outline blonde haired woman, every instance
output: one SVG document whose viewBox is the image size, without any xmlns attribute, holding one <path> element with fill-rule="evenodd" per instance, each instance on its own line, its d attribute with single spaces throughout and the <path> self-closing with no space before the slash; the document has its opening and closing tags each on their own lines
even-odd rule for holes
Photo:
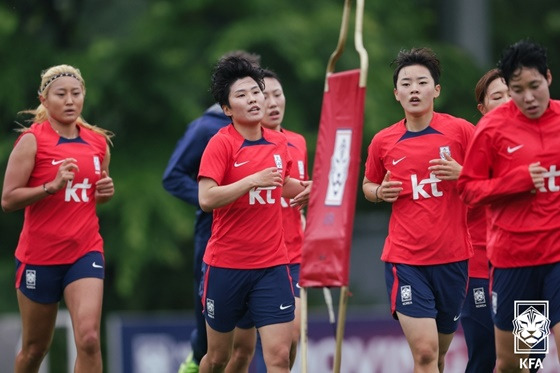
<svg viewBox="0 0 560 373">
<path fill-rule="evenodd" d="M 25 209 L 23 226 L 15 253 L 16 263 L 16 289 L 22 324 L 22 347 L 16 358 L 15 373 L 37 372 L 51 344 L 59 302 L 63 298 L 71 316 L 77 352 L 74 372 L 101 372 L 100 324 L 102 304 L 104 270 L 103 241 L 99 233 L 96 204 L 109 201 L 114 194 L 114 186 L 109 174 L 110 153 L 109 148 L 111 133 L 86 123 L 81 116 L 86 89 L 80 70 L 68 65 L 58 65 L 44 71 L 38 93 L 40 104 L 35 110 L 23 111 L 34 116 L 30 127 L 21 129 L 7 164 L 2 195 L 2 209 L 7 212 Z"/>
</svg>

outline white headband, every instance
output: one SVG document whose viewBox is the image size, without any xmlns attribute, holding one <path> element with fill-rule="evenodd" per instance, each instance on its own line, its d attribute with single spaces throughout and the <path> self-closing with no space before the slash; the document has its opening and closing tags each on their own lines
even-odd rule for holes
<svg viewBox="0 0 560 373">
<path fill-rule="evenodd" d="M 66 72 L 67 73 L 61 73 L 54 76 L 49 79 L 38 92 L 39 95 L 41 95 L 50 84 L 55 80 L 61 77 L 72 77 L 81 82 L 81 81 L 75 74 Z"/>
</svg>

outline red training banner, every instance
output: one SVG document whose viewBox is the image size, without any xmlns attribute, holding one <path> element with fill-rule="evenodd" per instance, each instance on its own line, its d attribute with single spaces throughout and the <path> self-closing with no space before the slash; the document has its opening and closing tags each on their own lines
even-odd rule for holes
<svg viewBox="0 0 560 373">
<path fill-rule="evenodd" d="M 355 210 L 358 177 L 360 168 L 365 92 L 365 87 L 359 87 L 360 70 L 356 70 L 334 73 L 327 78 L 328 90 L 324 93 L 317 145 L 313 170 L 313 184 L 307 214 L 307 225 L 305 230 L 299 284 L 304 287 L 339 287 L 348 285 L 350 252 Z"/>
</svg>

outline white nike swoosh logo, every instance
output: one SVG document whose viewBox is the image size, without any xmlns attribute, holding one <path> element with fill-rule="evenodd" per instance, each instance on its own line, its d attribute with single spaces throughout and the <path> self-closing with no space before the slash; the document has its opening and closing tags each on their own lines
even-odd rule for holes
<svg viewBox="0 0 560 373">
<path fill-rule="evenodd" d="M 64 159 L 62 160 L 55 161 L 53 158 L 52 163 L 52 165 L 56 165 L 61 163 L 64 162 Z"/>
<path fill-rule="evenodd" d="M 461 314 L 460 314 L 456 316 L 454 316 L 453 321 L 456 321 L 460 318 Z"/>
<path fill-rule="evenodd" d="M 523 144 L 513 147 L 509 147 L 508 145 L 507 152 L 511 154 L 512 153 L 518 150 L 524 146 L 524 144 Z"/>
<path fill-rule="evenodd" d="M 406 158 L 406 156 L 403 157 L 397 160 L 393 160 L 392 163 L 393 165 L 397 165 L 397 164 Z"/>
<path fill-rule="evenodd" d="M 250 161 L 247 161 L 239 163 L 235 162 L 234 164 L 234 167 L 239 167 L 249 162 Z"/>
<path fill-rule="evenodd" d="M 282 303 L 280 306 L 280 310 L 284 310 L 289 308 L 293 306 L 294 305 L 290 305 L 284 306 Z"/>
<path fill-rule="evenodd" d="M 296 285 L 297 288 L 301 288 L 301 285 L 300 287 L 299 282 L 297 282 Z"/>
<path fill-rule="evenodd" d="M 101 265 L 99 265 L 94 262 L 92 263 L 92 267 L 97 268 L 103 268 L 103 266 Z"/>
</svg>

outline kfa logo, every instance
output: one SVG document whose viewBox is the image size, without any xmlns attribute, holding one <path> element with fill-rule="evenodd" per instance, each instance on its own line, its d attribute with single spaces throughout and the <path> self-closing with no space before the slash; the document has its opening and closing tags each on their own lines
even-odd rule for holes
<svg viewBox="0 0 560 373">
<path fill-rule="evenodd" d="M 483 287 L 478 287 L 480 288 L 475 288 L 474 287 L 473 292 L 475 307 L 477 308 L 486 307 L 486 301 L 485 292 Z"/>
<path fill-rule="evenodd" d="M 524 301 L 514 301 L 514 315 L 513 324 L 514 328 L 513 333 L 515 341 L 514 350 L 514 354 L 537 354 L 548 353 L 548 337 L 550 333 L 550 324 L 548 308 L 548 301 L 534 301 L 526 300 Z"/>
<path fill-rule="evenodd" d="M 268 204 L 273 204 L 277 201 L 272 197 L 272 191 L 277 188 L 275 186 L 271 187 L 258 187 L 254 188 L 249 191 L 249 204 L 252 205 L 259 204 L 263 205 Z M 264 195 L 260 194 L 264 191 Z"/>
<path fill-rule="evenodd" d="M 400 287 L 401 297 L 401 301 L 403 305 L 413 304 L 412 303 L 412 293 L 411 286 L 409 285 L 404 285 Z"/>
<path fill-rule="evenodd" d="M 209 318 L 214 318 L 215 309 L 214 300 L 208 298 L 206 301 L 206 311 Z"/>
<path fill-rule="evenodd" d="M 281 156 L 279 154 L 275 154 L 273 155 L 275 163 L 275 164 L 279 172 L 281 173 L 283 168 L 283 165 Z"/>
<path fill-rule="evenodd" d="M 436 177 L 434 173 L 430 173 L 430 177 L 422 180 L 418 183 L 418 178 L 416 174 L 411 175 L 412 190 L 413 196 L 413 200 L 418 200 L 421 196 L 424 198 L 439 197 L 443 196 L 443 192 L 437 189 L 437 183 L 442 181 Z M 428 191 L 424 190 L 424 186 L 429 185 Z M 427 192 L 430 191 L 431 195 Z"/>
<path fill-rule="evenodd" d="M 69 202 L 72 200 L 75 202 L 89 202 L 89 198 L 87 195 L 87 190 L 93 186 L 89 182 L 88 178 L 84 178 L 82 183 L 73 184 L 73 181 L 68 181 L 67 186 L 65 192 L 65 202 Z"/>
<path fill-rule="evenodd" d="M 439 149 L 439 154 L 441 159 L 444 160 L 447 158 L 445 156 L 447 155 L 451 157 L 451 153 L 450 146 L 441 146 Z"/>
<path fill-rule="evenodd" d="M 299 175 L 299 177 L 302 181 L 305 177 L 305 165 L 303 160 L 298 160 L 297 163 Z"/>
<path fill-rule="evenodd" d="M 36 287 L 36 279 L 37 281 L 36 271 L 34 270 L 26 270 L 26 288 L 29 289 L 35 289 Z"/>
<path fill-rule="evenodd" d="M 555 181 L 555 177 L 560 176 L 560 171 L 556 171 L 556 165 L 551 165 L 549 171 L 544 173 L 543 176 L 545 180 L 545 184 L 546 185 L 539 188 L 540 193 L 541 192 L 546 192 L 548 191 L 552 192 L 556 192 L 560 191 L 560 186 L 556 185 Z M 549 179 L 547 183 L 546 179 Z"/>
</svg>

